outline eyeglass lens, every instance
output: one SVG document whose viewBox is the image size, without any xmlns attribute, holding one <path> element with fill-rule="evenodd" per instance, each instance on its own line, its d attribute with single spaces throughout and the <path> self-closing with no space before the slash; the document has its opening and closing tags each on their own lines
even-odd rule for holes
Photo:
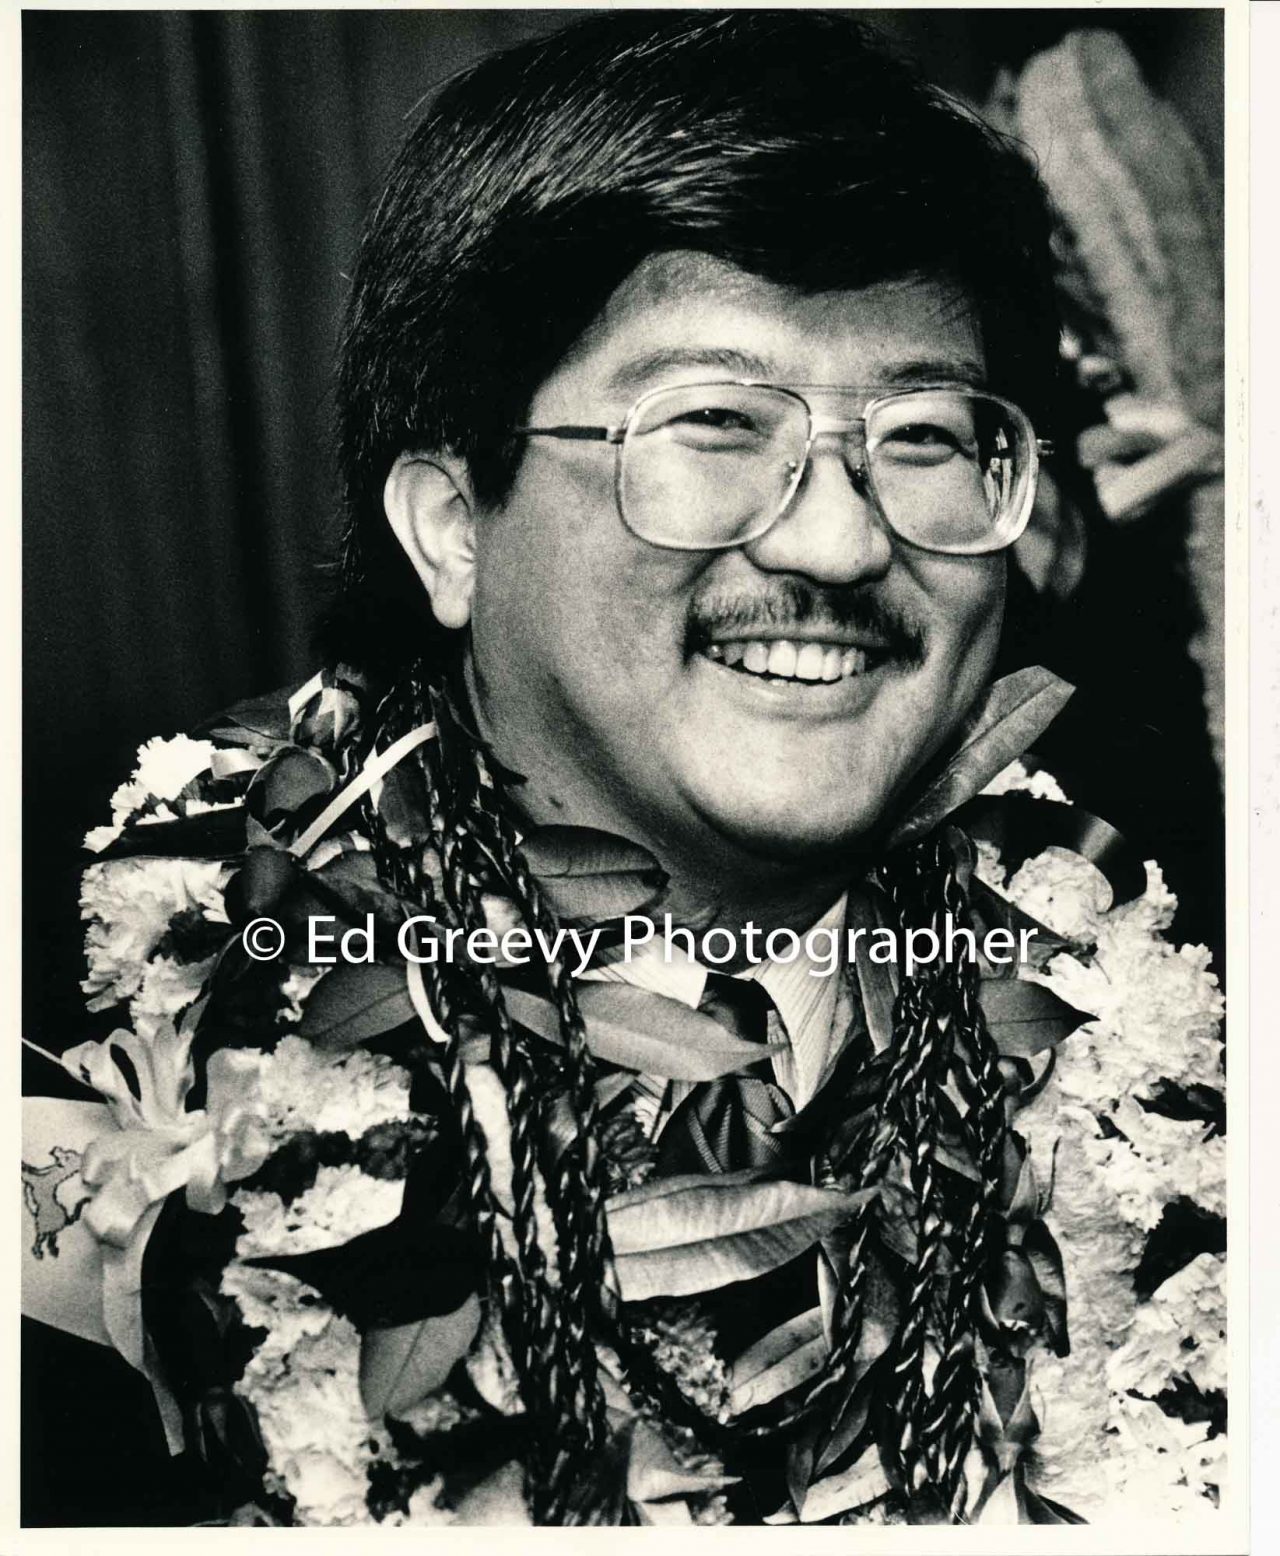
<svg viewBox="0 0 1280 1556">
<path fill-rule="evenodd" d="M 719 384 L 673 388 L 650 395 L 634 412 L 622 449 L 619 489 L 624 519 L 638 535 L 655 543 L 688 548 L 718 548 L 745 543 L 768 530 L 798 485 L 809 433 L 809 410 L 797 395 L 764 386 Z M 1020 513 L 1031 468 L 1029 427 L 995 398 L 943 389 L 916 391 L 872 403 L 865 418 L 863 458 L 875 498 L 888 525 L 906 539 L 931 549 L 965 551 L 994 548 L 1004 543 L 1002 529 Z"/>
</svg>

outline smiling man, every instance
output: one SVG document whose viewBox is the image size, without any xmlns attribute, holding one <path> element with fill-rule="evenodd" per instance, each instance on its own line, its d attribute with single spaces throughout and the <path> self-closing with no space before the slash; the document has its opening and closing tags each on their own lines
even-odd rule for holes
<svg viewBox="0 0 1280 1556">
<path fill-rule="evenodd" d="M 938 824 L 1015 753 L 997 739 L 952 762 L 986 697 L 1001 633 L 1008 551 L 1028 519 L 1058 350 L 1045 203 L 1018 153 L 890 58 L 846 15 L 803 13 L 609 15 L 492 59 L 448 85 L 404 147 L 360 246 L 340 373 L 339 416 L 350 530 L 333 654 L 386 690 L 380 749 L 431 717 L 454 761 L 422 751 L 445 898 L 465 925 L 496 880 L 534 926 L 565 878 L 656 860 L 666 925 L 722 933 L 731 979 L 679 958 L 605 956 L 575 985 L 551 967 L 552 1013 L 511 982 L 484 991 L 514 1140 L 558 1094 L 570 1120 L 551 1186 L 563 1264 L 551 1287 L 531 1252 L 519 1277 L 547 1303 L 507 1329 L 531 1413 L 561 1446 L 527 1481 L 537 1519 L 590 1516 L 574 1468 L 608 1436 L 592 1350 L 608 1331 L 629 1385 L 704 1442 L 707 1425 L 591 1296 L 618 1223 L 603 1221 L 598 1110 L 632 1097 L 656 1174 L 762 1173 L 862 1190 L 906 1172 L 915 1251 L 892 1301 L 865 1211 L 847 1243 L 765 1263 L 760 1291 L 732 1281 L 706 1300 L 720 1365 L 778 1358 L 807 1323 L 826 1333 L 825 1357 L 766 1391 L 721 1452 L 741 1474 L 737 1516 L 765 1517 L 835 1465 L 848 1481 L 836 1514 L 893 1490 L 911 1514 L 963 1510 L 975 1384 L 974 1320 L 1004 1144 L 1005 1077 L 977 1008 L 974 967 L 816 977 L 812 960 L 755 963 L 741 949 L 757 935 L 965 922 L 971 844 Z M 981 1195 L 944 1204 L 931 1163 L 958 1098 Z M 770 1039 L 769 1060 L 733 1077 L 716 1057 L 725 1031 Z M 563 1042 L 567 1068 L 538 1087 L 532 1029 Z M 540 1343 L 578 1385 L 538 1399 Z M 374 838 L 385 880 L 421 879 L 388 837 Z M 641 1072 L 621 1091 L 593 1068 L 581 1044 L 599 1060 Z M 675 1022 L 678 1006 L 714 1016 L 701 1036 Z M 817 1429 L 820 1454 L 798 1473 L 793 1455 Z"/>
<path fill-rule="evenodd" d="M 652 848 L 673 878 L 673 898 L 689 915 L 811 922 L 839 893 L 852 860 L 871 851 L 909 783 L 946 746 L 988 679 L 1000 634 L 1007 548 L 1027 518 L 1056 345 L 1043 207 L 1031 172 L 985 130 L 869 46 L 847 18 L 817 16 L 597 21 L 492 61 L 447 92 L 404 150 L 361 252 L 342 378 L 341 412 L 352 525 L 348 575 L 386 642 L 391 619 L 431 621 L 452 633 L 472 713 L 500 763 L 523 778 L 516 797 L 527 822 L 571 821 L 622 833 Z M 410 654 L 422 647 L 411 623 L 398 640 Z"/>
<path fill-rule="evenodd" d="M 998 739 L 956 770 L 952 759 L 986 694 L 1001 634 L 1008 550 L 1028 520 L 1057 357 L 1045 202 L 1023 158 L 881 51 L 848 16 L 801 13 L 609 15 L 489 60 L 447 87 L 405 145 L 362 240 L 342 357 L 338 407 L 350 529 L 333 655 L 384 688 L 382 750 L 430 717 L 454 760 L 421 748 L 444 898 L 461 924 L 482 922 L 479 893 L 498 885 L 533 927 L 565 879 L 657 861 L 667 926 L 723 933 L 730 979 L 686 959 L 605 956 L 575 984 L 550 967 L 551 1011 L 511 974 L 482 993 L 512 1133 L 525 1317 L 504 1306 L 516 1377 L 558 1451 L 526 1468 L 529 1504 L 539 1521 L 602 1516 L 576 1471 L 609 1437 L 594 1351 L 606 1333 L 628 1387 L 736 1470 L 736 1517 L 762 1518 L 843 1476 L 833 1516 L 892 1493 L 911 1517 L 964 1510 L 975 1392 L 974 1325 L 1002 1167 L 1007 1077 L 977 1009 L 974 966 L 816 977 L 812 959 L 757 963 L 741 952 L 753 936 L 965 921 L 971 844 L 938 824 L 1014 753 Z M 723 1439 L 593 1294 L 622 1223 L 601 1216 L 610 1171 L 598 1130 L 633 1101 L 649 1170 L 682 1185 L 737 1171 L 866 1191 L 894 1178 L 910 1188 L 887 1223 L 915 1228 L 888 1278 L 869 1210 L 824 1251 L 763 1259 L 755 1284 L 707 1273 L 657 1291 L 701 1291 L 718 1366 L 793 1373 L 734 1401 L 740 1429 Z M 518 1145 L 547 1107 L 569 1108 L 549 1191 L 561 1241 L 557 1277 L 533 1253 L 533 1157 Z M 947 1200 L 932 1166 L 956 1098 L 981 1193 Z M 389 835 L 373 837 L 384 878 L 405 888 L 422 873 Z M 763 1067 L 718 1059 L 726 1030 L 771 1041 Z M 563 1044 L 565 1069 L 549 1076 L 527 1043 L 535 1030 Z M 437 1033 L 465 990 L 430 985 Z M 539 1347 L 556 1356 L 564 1384 L 547 1397 Z M 680 1007 L 715 1018 L 696 1032 L 675 1021 Z"/>
<path fill-rule="evenodd" d="M 1010 1115 L 1037 1084 L 1035 1036 L 1003 1055 L 986 1024 L 974 958 L 913 962 L 742 949 L 863 940 L 1030 922 L 975 878 L 975 846 L 948 818 L 1032 739 L 1064 697 L 1043 671 L 992 691 L 1010 548 L 1028 520 L 1057 355 L 1046 211 L 1035 177 L 1018 154 L 887 56 L 846 15 L 802 12 L 610 13 L 487 61 L 448 84 L 406 143 L 362 238 L 342 352 L 337 401 L 349 528 L 326 669 L 294 695 L 216 720 L 179 803 L 232 814 L 179 816 L 170 852 L 212 836 L 218 845 L 161 945 L 180 947 L 208 920 L 195 983 L 142 1012 L 114 1050 L 81 1057 L 81 1072 L 124 1110 L 126 1136 L 85 1151 L 86 1212 L 69 1235 L 89 1268 L 88 1229 L 118 1250 L 76 1331 L 120 1344 L 180 1420 L 274 1519 L 637 1523 L 960 1518 L 992 1501 L 1034 1434 L 1021 1404 L 1031 1344 L 1059 1344 L 1060 1264 Z M 107 961 L 139 886 L 116 877 L 156 851 L 163 796 L 91 841 L 107 851 L 85 888 L 97 1003 L 135 991 Z M 732 947 L 724 958 L 619 954 L 641 913 Z M 317 908 L 364 931 L 357 965 L 309 967 L 296 945 Z M 518 932 L 528 956 L 415 956 L 405 925 L 433 923 L 447 946 Z M 195 1368 L 175 1294 L 191 1290 L 218 1321 Z M 1017 1483 L 1037 1522 L 1071 1517 Z M 182 1082 L 167 1112 L 137 1079 Z M 579 964 L 562 951 L 565 925 L 589 930 Z M 157 1029 L 191 1067 L 152 1061 Z M 280 937 L 265 958 L 250 934 L 264 923 Z"/>
</svg>

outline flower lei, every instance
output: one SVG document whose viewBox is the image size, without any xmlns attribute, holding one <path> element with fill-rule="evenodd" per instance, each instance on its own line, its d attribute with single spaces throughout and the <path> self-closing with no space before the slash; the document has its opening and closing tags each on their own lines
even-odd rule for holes
<svg viewBox="0 0 1280 1556">
<path fill-rule="evenodd" d="M 86 1224 L 103 1247 L 104 1312 L 111 1340 L 151 1378 L 172 1433 L 210 1461 L 235 1522 L 446 1524 L 524 1521 L 521 1398 L 451 1187 L 454 1147 L 430 1093 L 432 1043 L 449 1039 L 403 962 L 311 967 L 296 948 L 299 924 L 317 910 L 359 920 L 390 907 L 362 827 L 334 798 L 361 783 L 388 829 L 411 827 L 415 794 L 403 767 L 361 777 L 362 687 L 357 677 L 327 671 L 292 696 L 242 706 L 209 725 L 206 739 L 151 740 L 88 846 L 103 856 L 84 876 L 90 1008 L 128 1007 L 128 1029 L 62 1056 L 106 1101 L 113 1116 L 79 1161 Z M 1000 1200 L 1004 1245 L 984 1291 L 979 1341 L 984 1377 L 970 1477 L 978 1520 L 1057 1522 L 1099 1517 L 1138 1495 L 1153 1509 L 1211 1510 L 1222 1482 L 1224 1427 L 1220 994 L 1202 947 L 1175 949 L 1162 937 L 1175 905 L 1156 867 L 1116 906 L 1115 834 L 1085 817 L 1097 862 L 1042 835 L 1079 836 L 1078 816 L 1049 776 L 1015 761 L 964 812 L 976 919 L 1038 929 L 1039 954 L 1013 976 L 984 978 L 982 999 L 1020 1131 L 1010 1131 Z M 653 1076 L 687 1074 L 691 1029 L 629 1031 L 618 1013 L 636 991 L 579 984 L 588 1042 L 597 1055 L 617 1288 L 639 1315 L 651 1356 L 708 1419 L 723 1424 L 811 1375 L 827 1349 L 820 1314 L 801 1314 L 730 1363 L 699 1295 L 775 1267 L 835 1233 L 857 1198 L 839 1190 L 725 1174 L 699 1180 L 653 1177 Z M 727 1522 L 735 1477 L 625 1390 L 615 1358 L 602 1354 L 617 1521 L 657 1524 Z M 863 1433 L 788 1457 L 788 1493 L 767 1522 L 884 1522 L 902 1509 Z M 557 912 L 605 919 L 652 897 L 651 859 L 596 833 L 596 863 L 546 877 Z M 504 1099 L 481 1045 L 462 1036 L 467 1081 L 500 1202 L 511 1178 Z M 917 828 L 931 827 L 974 789 L 975 737 L 914 813 Z M 253 962 L 240 946 L 241 926 L 270 912 L 291 940 L 280 962 Z M 1044 672 L 1024 672 L 1000 708 L 1006 732 L 1046 693 Z M 880 1213 L 887 1247 L 906 1233 L 903 1211 L 887 1198 Z M 670 1234 L 693 1219 L 705 1253 L 690 1257 Z M 742 1063 L 723 1031 L 714 1071 Z M 527 846 L 533 868 L 551 845 L 537 833 Z M 1067 1333 L 1067 1294 L 1088 1319 Z M 537 999 L 512 1012 L 538 1029 Z M 971 1172 L 957 1144 L 946 1165 Z"/>
</svg>

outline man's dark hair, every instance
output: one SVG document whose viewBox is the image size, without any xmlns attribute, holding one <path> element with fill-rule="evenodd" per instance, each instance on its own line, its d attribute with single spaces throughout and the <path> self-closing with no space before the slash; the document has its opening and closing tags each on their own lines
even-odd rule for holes
<svg viewBox="0 0 1280 1556">
<path fill-rule="evenodd" d="M 364 232 L 356 266 L 338 379 L 339 446 L 347 516 L 344 574 L 349 606 L 397 658 L 420 649 L 432 623 L 423 592 L 384 521 L 381 490 L 394 459 L 407 449 L 449 450 L 466 460 L 478 499 L 490 505 L 506 496 L 523 452 L 513 433 L 537 388 L 639 262 L 653 252 L 675 248 L 706 252 L 770 281 L 812 292 L 920 275 L 948 280 L 975 308 L 984 333 L 993 390 L 1046 418 L 1057 340 L 1045 207 L 1038 180 L 1020 153 L 890 55 L 866 28 L 839 12 L 758 12 L 601 15 L 485 60 L 449 83 L 404 145 Z"/>
</svg>

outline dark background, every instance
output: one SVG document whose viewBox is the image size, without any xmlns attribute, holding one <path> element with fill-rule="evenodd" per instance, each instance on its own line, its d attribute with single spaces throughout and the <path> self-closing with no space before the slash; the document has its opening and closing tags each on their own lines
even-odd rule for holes
<svg viewBox="0 0 1280 1556">
<path fill-rule="evenodd" d="M 83 1011 L 77 894 L 83 832 L 108 818 L 108 801 L 143 738 L 183 730 L 220 705 L 311 673 L 311 630 L 325 594 L 337 509 L 329 449 L 329 378 L 349 259 L 362 213 L 422 97 L 480 54 L 571 20 L 560 10 L 335 12 L 26 12 L 23 18 L 24 170 L 24 1032 L 54 1050 L 94 1034 Z M 1186 896 L 1183 933 L 1220 945 L 1221 821 L 1194 671 L 1184 652 L 1191 621 L 1175 530 L 1153 524 L 1096 536 L 1084 587 L 1070 606 L 1036 613 L 1039 657 L 1082 685 L 1084 711 L 1058 741 L 1063 765 L 1082 767 L 1084 788 L 1109 790 L 1093 807 L 1133 830 Z M 185 1522 L 184 1484 L 135 1430 L 146 1387 L 95 1349 L 62 1338 L 29 1350 L 24 1502 L 25 1523 Z M 998 74 L 1078 25 L 1102 24 L 1125 35 L 1154 87 L 1178 106 L 1218 175 L 1222 158 L 1222 32 L 1220 12 L 1013 11 L 872 12 L 872 19 L 942 85 L 981 103 Z M 58 1080 L 36 1059 L 28 1084 L 49 1091 Z M 1073 763 L 1083 743 L 1101 743 L 1095 759 Z"/>
</svg>

